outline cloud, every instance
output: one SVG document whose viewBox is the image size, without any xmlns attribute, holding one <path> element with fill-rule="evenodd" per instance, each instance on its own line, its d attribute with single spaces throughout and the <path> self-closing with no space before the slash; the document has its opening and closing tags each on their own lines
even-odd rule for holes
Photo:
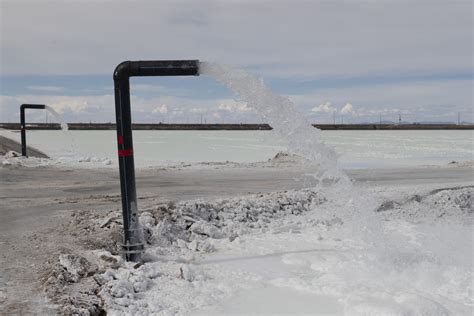
<svg viewBox="0 0 474 316">
<path fill-rule="evenodd" d="M 230 99 L 228 100 L 221 101 L 219 105 L 218 104 L 218 109 L 224 111 L 239 113 L 243 113 L 252 111 L 253 110 L 246 105 L 248 104 L 244 102 L 240 102 L 233 100 Z"/>
<path fill-rule="evenodd" d="M 166 114 L 168 113 L 168 109 L 166 104 L 162 104 L 162 105 L 156 108 L 151 112 L 154 114 Z"/>
<path fill-rule="evenodd" d="M 226 100 L 222 103 L 224 99 L 201 99 L 165 96 L 152 98 L 136 96 L 131 97 L 132 118 L 134 122 L 155 122 L 157 116 L 152 114 L 169 115 L 177 122 L 185 122 L 189 120 L 199 121 L 201 115 L 220 119 L 226 122 L 255 122 L 255 116 L 248 116 L 249 110 L 246 105 L 236 101 Z M 2 95 L 0 99 L 0 116 L 4 122 L 19 120 L 19 108 L 22 103 L 36 103 L 47 104 L 63 115 L 67 122 L 115 122 L 115 116 L 114 95 L 87 96 L 30 95 L 8 96 Z M 44 115 L 39 111 L 29 111 L 28 120 L 32 122 L 36 120 L 40 121 L 44 120 Z M 231 111 L 219 109 L 221 104 L 227 104 Z"/>
<path fill-rule="evenodd" d="M 41 91 L 52 92 L 56 92 L 64 90 L 64 87 L 54 86 L 27 86 L 27 89 L 32 90 Z"/>
<path fill-rule="evenodd" d="M 378 121 L 381 114 L 384 120 L 398 120 L 398 113 L 402 113 L 403 119 L 408 121 L 447 120 L 457 121 L 457 113 L 461 111 L 461 120 L 474 121 L 472 105 L 473 82 L 469 80 L 438 80 L 434 81 L 400 82 L 351 87 L 311 88 L 303 90 L 297 94 L 289 95 L 290 100 L 294 102 L 297 109 L 306 114 L 314 122 L 333 122 L 335 108 L 341 108 L 349 100 L 358 106 L 352 108 L 357 121 L 364 122 Z M 249 122 L 262 123 L 260 116 L 241 102 L 228 98 L 206 96 L 206 98 L 198 98 L 192 95 L 179 97 L 163 95 L 156 96 L 131 94 L 132 114 L 134 122 L 155 122 L 158 116 L 150 114 L 165 110 L 162 106 L 166 105 L 167 115 L 172 116 L 174 122 L 200 121 L 201 114 L 209 119 L 216 113 L 221 116 L 219 122 Z M 2 121 L 19 121 L 19 106 L 23 103 L 42 103 L 50 105 L 63 115 L 67 122 L 115 122 L 114 96 L 109 94 L 101 95 L 68 96 L 35 94 L 0 96 L 0 116 Z M 39 111 L 30 111 L 27 120 L 44 120 L 44 115 Z M 332 100 L 331 104 L 325 100 Z M 313 104 L 320 104 L 316 108 Z"/>
<path fill-rule="evenodd" d="M 295 94 L 288 96 L 302 112 L 312 112 L 313 104 L 330 100 L 335 104 L 344 104 L 350 99 L 352 104 L 357 104 L 357 114 L 360 120 L 376 120 L 381 113 L 395 117 L 400 111 L 404 111 L 408 114 L 407 119 L 414 120 L 431 120 L 443 116 L 454 116 L 458 111 L 464 113 L 464 117 L 473 117 L 472 100 L 473 82 L 469 80 L 434 80 L 432 81 L 417 81 L 373 84 L 365 86 L 320 88 L 305 91 L 299 94 Z M 327 120 L 333 120 L 328 115 Z M 323 111 L 318 113 L 322 115 Z"/>
<path fill-rule="evenodd" d="M 346 103 L 346 104 L 340 111 L 341 114 L 347 114 L 356 115 L 356 112 L 355 112 L 353 107 L 351 103 Z"/>
<path fill-rule="evenodd" d="M 155 92 L 162 93 L 167 90 L 163 87 L 158 85 L 144 84 L 134 84 L 133 87 L 133 91 L 136 92 Z"/>
<path fill-rule="evenodd" d="M 114 98 L 112 95 L 92 96 L 68 96 L 46 95 L 32 95 L 6 96 L 2 95 L 0 98 L 0 113 L 3 121 L 16 121 L 19 115 L 19 108 L 22 103 L 34 103 L 45 104 L 50 106 L 64 117 L 67 122 L 75 122 L 79 121 L 86 122 L 90 121 L 101 122 L 107 122 L 115 120 Z M 43 111 L 31 111 L 27 113 L 29 121 L 41 120 L 45 117 Z"/>
<path fill-rule="evenodd" d="M 208 112 L 208 109 L 206 108 L 199 107 L 195 108 L 191 108 L 189 111 L 192 113 L 204 113 Z"/>
<path fill-rule="evenodd" d="M 332 113 L 338 111 L 333 107 L 332 107 L 330 102 L 327 101 L 311 109 L 312 112 L 319 113 Z"/>
<path fill-rule="evenodd" d="M 300 1 L 296 4 L 290 1 L 229 1 L 225 2 L 205 1 L 90 1 L 14 1 L 4 0 L 2 4 L 2 35 L 0 39 L 2 50 L 2 74 L 15 75 L 33 74 L 50 75 L 105 74 L 110 75 L 117 64 L 124 60 L 135 59 L 185 59 L 194 58 L 245 67 L 268 78 L 312 78 L 372 76 L 421 73 L 427 74 L 462 71 L 472 71 L 472 1 L 466 1 L 420 1 Z M 32 56 L 32 52 L 39 50 L 43 53 Z M 320 30 L 309 35 L 307 30 Z M 30 25 L 35 27 L 25 27 L 25 21 Z"/>
</svg>

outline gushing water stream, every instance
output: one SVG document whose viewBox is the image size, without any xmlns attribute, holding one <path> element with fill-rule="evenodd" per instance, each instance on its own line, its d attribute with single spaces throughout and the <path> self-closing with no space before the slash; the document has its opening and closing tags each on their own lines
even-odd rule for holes
<svg viewBox="0 0 474 316">
<path fill-rule="evenodd" d="M 309 162 L 320 166 L 320 174 L 321 178 L 342 179 L 347 179 L 346 175 L 337 167 L 337 155 L 333 148 L 329 147 L 322 142 L 320 135 L 320 130 L 313 127 L 301 113 L 296 110 L 294 104 L 287 98 L 275 93 L 266 85 L 262 79 L 254 76 L 242 70 L 232 68 L 227 66 L 205 62 L 200 62 L 200 73 L 211 76 L 228 87 L 236 94 L 236 98 L 240 101 L 246 102 L 248 106 L 252 108 L 273 128 L 273 132 L 281 139 L 285 141 L 289 151 L 293 153 L 298 154 L 307 159 Z"/>
<path fill-rule="evenodd" d="M 76 143 L 74 138 L 72 134 L 69 132 L 67 123 L 65 123 L 64 118 L 58 112 L 54 110 L 51 106 L 45 105 L 45 109 L 51 113 L 61 125 L 61 129 L 66 137 L 70 138 L 70 146 L 69 150 L 71 154 L 73 157 L 78 155 L 77 147 L 75 143 Z"/>
<path fill-rule="evenodd" d="M 60 124 L 63 131 L 68 131 L 68 124 L 64 122 L 64 120 L 62 116 L 58 113 L 51 107 L 47 105 L 45 105 L 45 109 L 51 113 L 56 119 Z"/>
<path fill-rule="evenodd" d="M 321 138 L 321 131 L 310 124 L 303 114 L 297 111 L 293 103 L 287 98 L 275 93 L 265 84 L 263 80 L 250 74 L 243 70 L 208 62 L 200 62 L 200 74 L 211 76 L 234 92 L 238 101 L 246 102 L 249 107 L 253 109 L 273 128 L 272 132 L 279 138 L 284 141 L 289 152 L 302 156 L 311 164 L 319 166 L 318 171 L 313 175 L 315 184 L 313 186 L 316 191 L 322 192 L 329 200 L 336 201 L 338 207 L 324 215 L 328 218 L 339 217 L 349 225 L 353 227 L 351 234 L 356 235 L 369 242 L 376 241 L 382 243 L 383 233 L 380 229 L 379 220 L 374 212 L 377 205 L 373 199 L 361 189 L 354 186 L 348 176 L 337 165 L 337 155 L 334 149 L 324 144 Z"/>
</svg>

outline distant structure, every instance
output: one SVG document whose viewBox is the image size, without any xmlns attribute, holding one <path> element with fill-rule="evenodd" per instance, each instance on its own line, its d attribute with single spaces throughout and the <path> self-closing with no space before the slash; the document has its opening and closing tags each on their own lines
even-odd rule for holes
<svg viewBox="0 0 474 316">
<path fill-rule="evenodd" d="M 401 113 L 399 113 L 399 124 L 400 126 L 402 121 L 401 117 Z"/>
</svg>

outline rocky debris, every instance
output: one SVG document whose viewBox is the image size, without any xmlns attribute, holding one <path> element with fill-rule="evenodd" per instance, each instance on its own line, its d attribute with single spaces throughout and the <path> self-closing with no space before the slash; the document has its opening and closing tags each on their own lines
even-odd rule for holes
<svg viewBox="0 0 474 316">
<path fill-rule="evenodd" d="M 9 151 L 3 156 L 8 159 L 9 158 L 13 158 L 22 156 L 21 155 L 21 154 L 15 151 Z"/>
<path fill-rule="evenodd" d="M 111 165 L 112 164 L 112 160 L 108 159 L 105 159 L 101 162 L 105 165 Z"/>
<path fill-rule="evenodd" d="M 386 201 L 382 203 L 376 211 L 381 212 L 387 217 L 392 218 L 403 218 L 410 221 L 431 220 L 438 220 L 442 218 L 448 217 L 459 220 L 465 218 L 474 214 L 474 186 L 463 187 L 444 189 L 439 189 L 432 191 L 425 195 L 414 195 L 402 201 Z"/>
<path fill-rule="evenodd" d="M 189 282 L 200 281 L 206 280 L 206 276 L 193 265 L 191 264 L 185 264 L 179 267 L 179 278 L 180 278 Z"/>
<path fill-rule="evenodd" d="M 75 255 L 69 254 L 64 254 L 59 256 L 59 264 L 65 269 L 68 274 L 68 281 L 77 282 L 81 278 L 93 275 L 97 271 L 98 267 L 94 264 L 90 263 L 88 260 L 83 257 Z"/>
<path fill-rule="evenodd" d="M 62 314 L 69 315 L 101 315 L 104 313 L 103 306 L 103 302 L 97 294 L 100 288 L 99 284 L 94 277 L 98 270 L 97 264 L 92 263 L 82 256 L 71 254 L 62 254 L 47 276 L 43 284 L 44 290 L 49 300 L 59 306 Z"/>
<path fill-rule="evenodd" d="M 2 162 L 2 166 L 5 167 L 15 166 L 18 165 L 17 159 L 11 159 L 13 158 L 17 158 L 21 157 L 21 154 L 15 151 L 9 151 L 4 154 L 4 159 Z"/>
<path fill-rule="evenodd" d="M 69 231 L 72 236 L 87 249 L 93 250 L 98 249 L 102 249 L 110 252 L 113 254 L 119 254 L 119 245 L 122 241 L 122 226 L 120 216 L 120 212 L 116 211 L 110 212 L 105 218 L 100 214 L 104 212 L 88 211 L 84 211 L 80 210 L 72 213 L 70 222 L 66 225 L 65 229 Z"/>
<path fill-rule="evenodd" d="M 278 152 L 274 157 L 268 160 L 268 162 L 275 163 L 291 163 L 300 162 L 304 161 L 304 158 L 300 156 L 286 152 Z"/>
<path fill-rule="evenodd" d="M 400 205 L 400 204 L 395 201 L 385 201 L 377 208 L 376 212 L 381 212 L 394 209 L 396 207 Z"/>
<path fill-rule="evenodd" d="M 111 226 L 116 225 L 121 225 L 120 218 L 120 214 L 117 212 L 111 212 L 108 216 L 103 219 L 99 225 L 100 228 L 111 228 Z"/>
<path fill-rule="evenodd" d="M 2 162 L 2 166 L 7 167 L 11 166 L 13 164 L 8 160 L 3 160 Z"/>
<path fill-rule="evenodd" d="M 195 222 L 190 226 L 189 231 L 195 234 L 206 236 L 212 238 L 217 238 L 215 239 L 223 238 L 224 236 L 220 230 L 215 226 L 211 224 L 206 222 L 201 221 L 199 222 Z"/>
<path fill-rule="evenodd" d="M 288 216 L 300 215 L 309 211 L 327 200 L 320 194 L 309 189 L 305 190 L 279 192 L 267 194 L 250 195 L 243 198 L 227 199 L 219 199 L 211 201 L 205 201 L 199 200 L 183 202 L 176 204 L 160 205 L 143 213 L 140 217 L 140 221 L 145 230 L 145 237 L 148 244 L 166 247 L 172 245 L 177 247 L 194 251 L 207 252 L 213 251 L 212 239 L 234 238 L 253 230 L 264 230 L 269 229 L 271 225 L 278 225 L 278 220 Z"/>
<path fill-rule="evenodd" d="M 123 258 L 119 256 L 115 256 L 105 251 L 103 251 L 98 255 L 99 263 L 99 268 L 101 271 L 105 271 L 105 270 L 110 268 L 115 269 L 121 266 L 123 262 Z"/>
<path fill-rule="evenodd" d="M 70 221 L 62 226 L 61 230 L 74 239 L 78 247 L 83 249 L 79 255 L 68 249 L 63 250 L 60 254 L 51 259 L 51 263 L 42 278 L 42 285 L 47 297 L 52 303 L 57 304 L 61 314 L 70 315 L 104 315 L 103 301 L 98 294 L 104 282 L 100 275 L 109 269 L 116 269 L 123 264 L 123 259 L 118 255 L 121 238 L 121 225 L 119 221 L 119 212 L 115 211 L 109 213 L 106 218 L 108 223 L 103 226 L 104 218 L 103 212 L 89 210 L 72 212 Z"/>
</svg>

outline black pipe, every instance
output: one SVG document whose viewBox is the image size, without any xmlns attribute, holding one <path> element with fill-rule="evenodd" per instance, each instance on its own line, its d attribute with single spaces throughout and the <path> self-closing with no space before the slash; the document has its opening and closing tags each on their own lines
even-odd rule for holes
<svg viewBox="0 0 474 316">
<path fill-rule="evenodd" d="M 123 215 L 124 237 L 124 243 L 123 247 L 126 260 L 136 262 L 141 260 L 141 255 L 144 250 L 144 244 L 138 221 L 134 162 L 131 117 L 130 92 L 130 87 L 129 78 L 136 76 L 199 76 L 199 60 L 163 60 L 161 61 L 126 61 L 119 64 L 115 69 L 113 74 L 115 94 L 116 122 L 118 153 Z"/>
<path fill-rule="evenodd" d="M 21 140 L 22 156 L 28 157 L 27 156 L 26 133 L 25 113 L 25 109 L 45 109 L 45 105 L 41 104 L 22 104 L 20 107 L 20 120 L 21 136 Z"/>
</svg>

